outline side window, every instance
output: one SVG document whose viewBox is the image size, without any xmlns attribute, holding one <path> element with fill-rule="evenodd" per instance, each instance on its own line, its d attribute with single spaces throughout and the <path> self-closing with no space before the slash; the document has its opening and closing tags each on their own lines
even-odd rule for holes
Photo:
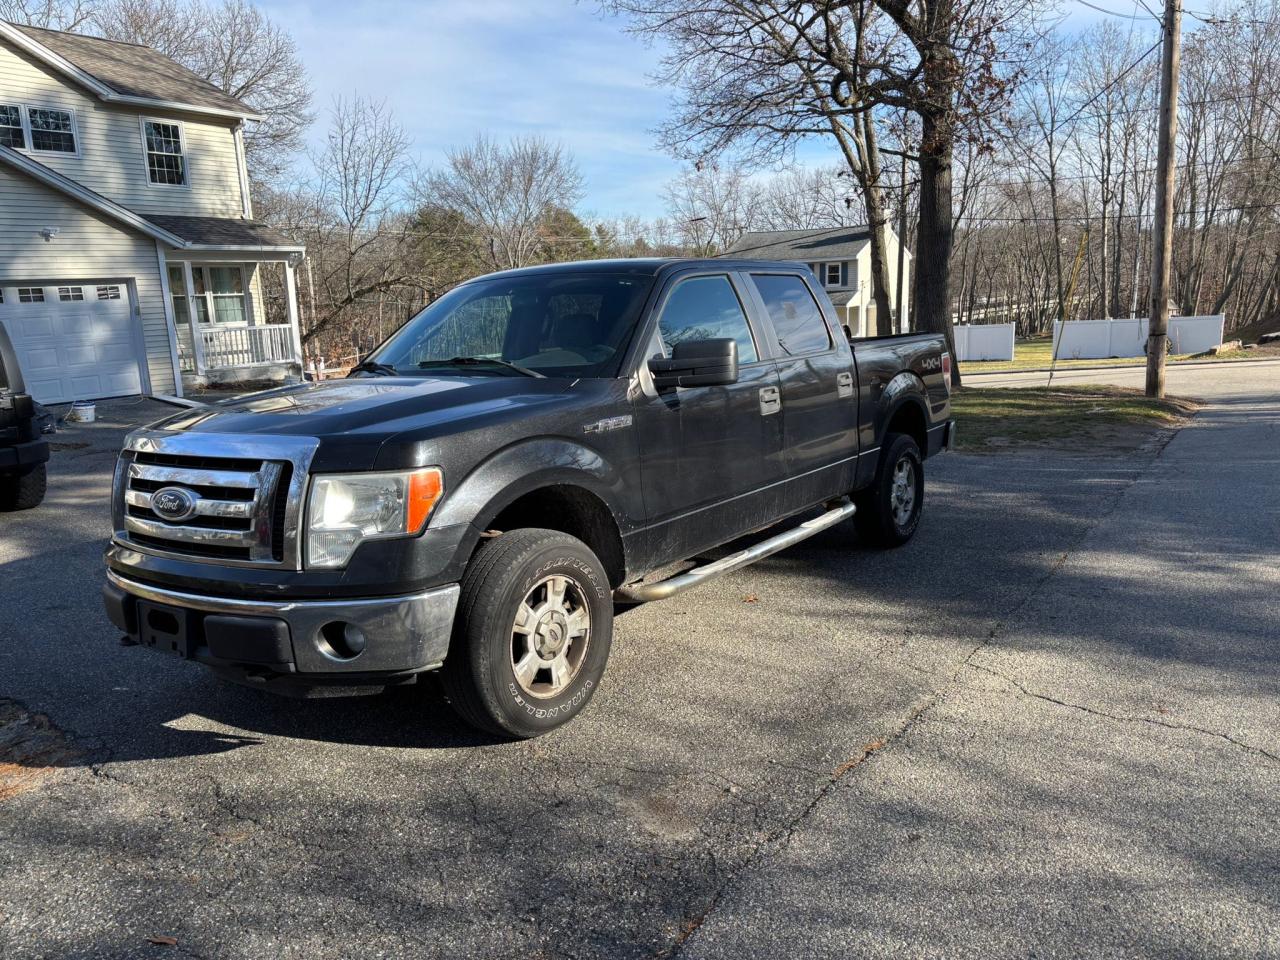
<svg viewBox="0 0 1280 960">
<path fill-rule="evenodd" d="M 780 345 L 789 356 L 800 356 L 828 350 L 832 345 L 828 328 L 814 299 L 806 284 L 799 277 L 788 275 L 753 274 L 752 279 L 763 300 L 772 322 Z"/>
<path fill-rule="evenodd" d="M 37 151 L 75 154 L 76 150 L 74 117 L 71 111 L 61 109 L 28 107 L 27 113 L 31 137 L 32 148 Z"/>
<path fill-rule="evenodd" d="M 25 149 L 26 141 L 20 107 L 16 105 L 6 105 L 0 104 L 0 145 L 18 149 Z"/>
<path fill-rule="evenodd" d="M 182 186 L 187 184 L 182 135 L 180 124 L 144 119 L 142 123 L 148 177 L 151 184 Z"/>
<path fill-rule="evenodd" d="M 678 283 L 666 301 L 659 319 L 659 329 L 664 345 L 669 352 L 676 343 L 708 339 L 729 338 L 737 340 L 739 363 L 754 363 L 758 356 L 745 314 L 728 276 L 718 275 L 691 278 Z"/>
</svg>

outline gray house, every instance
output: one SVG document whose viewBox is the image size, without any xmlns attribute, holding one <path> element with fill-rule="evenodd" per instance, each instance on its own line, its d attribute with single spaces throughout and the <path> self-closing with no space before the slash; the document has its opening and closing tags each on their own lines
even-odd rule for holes
<svg viewBox="0 0 1280 960">
<path fill-rule="evenodd" d="M 150 48 L 0 22 L 0 318 L 14 341 L 30 392 L 47 403 L 133 394 L 182 394 L 184 382 L 278 376 L 301 365 L 294 269 L 304 248 L 254 219 L 243 147 L 243 127 L 257 118 L 253 110 Z"/>
<path fill-rule="evenodd" d="M 871 279 L 870 233 L 864 225 L 829 229 L 751 232 L 745 234 L 725 252 L 725 256 L 736 256 L 807 264 L 824 286 L 844 324 L 855 338 L 895 332 L 878 323 Z M 886 240 L 889 275 L 889 303 L 896 313 L 900 313 L 896 307 L 899 240 L 894 231 L 886 230 Z M 908 305 L 912 254 L 903 249 L 903 304 Z"/>
</svg>

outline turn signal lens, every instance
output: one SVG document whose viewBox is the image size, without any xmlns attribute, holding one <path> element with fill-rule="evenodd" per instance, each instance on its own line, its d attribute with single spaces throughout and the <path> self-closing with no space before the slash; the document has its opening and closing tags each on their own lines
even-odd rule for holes
<svg viewBox="0 0 1280 960">
<path fill-rule="evenodd" d="M 428 468 L 409 475 L 409 494 L 407 532 L 413 534 L 421 531 L 443 492 L 443 481 L 441 471 L 437 468 Z"/>
</svg>

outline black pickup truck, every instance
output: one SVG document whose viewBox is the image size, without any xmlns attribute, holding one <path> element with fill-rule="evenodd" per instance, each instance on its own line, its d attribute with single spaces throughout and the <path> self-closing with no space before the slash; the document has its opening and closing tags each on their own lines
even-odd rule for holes
<svg viewBox="0 0 1280 960">
<path fill-rule="evenodd" d="M 755 560 L 851 517 L 862 537 L 885 547 L 906 543 L 921 520 L 925 459 L 951 444 L 949 358 L 940 335 L 904 335 L 850 343 L 814 275 L 798 264 L 719 259 L 598 261 L 528 268 L 478 278 L 454 289 L 405 324 L 347 379 L 287 387 L 178 413 L 129 436 L 116 470 L 105 603 L 127 642 L 179 653 L 240 682 L 293 693 L 323 694 L 409 683 L 437 670 L 446 696 L 466 721 L 500 735 L 532 737 L 566 722 L 583 708 L 600 682 L 610 649 L 614 605 L 659 599 Z M 657 579 L 663 569 L 777 524 L 782 531 L 710 563 Z"/>
</svg>

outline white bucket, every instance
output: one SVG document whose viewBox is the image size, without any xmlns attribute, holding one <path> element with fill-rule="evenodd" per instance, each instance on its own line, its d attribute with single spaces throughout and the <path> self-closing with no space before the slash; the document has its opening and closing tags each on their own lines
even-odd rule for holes
<svg viewBox="0 0 1280 960">
<path fill-rule="evenodd" d="M 85 423 L 93 423 L 96 419 L 96 406 L 94 402 L 90 401 L 74 401 L 67 415 L 66 419 L 70 421 L 75 421 Z"/>
</svg>

